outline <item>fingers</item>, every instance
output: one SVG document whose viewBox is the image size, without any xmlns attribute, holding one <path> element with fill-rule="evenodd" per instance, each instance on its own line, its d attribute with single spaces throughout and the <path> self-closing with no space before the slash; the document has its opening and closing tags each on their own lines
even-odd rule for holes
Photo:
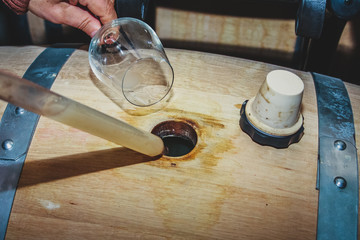
<svg viewBox="0 0 360 240">
<path fill-rule="evenodd" d="M 64 24 L 77 28 L 83 31 L 91 37 L 93 37 L 97 31 L 101 26 L 101 24 L 98 19 L 97 19 L 87 11 L 76 6 L 71 5 L 67 5 L 67 6 L 61 9 L 60 20 L 61 18 L 61 23 Z"/>
<path fill-rule="evenodd" d="M 79 0 L 80 4 L 87 7 L 91 12 L 99 18 L 102 24 L 104 24 L 113 20 L 117 18 L 117 15 L 114 6 L 114 0 Z"/>
<path fill-rule="evenodd" d="M 54 23 L 63 24 L 71 26 L 79 29 L 83 31 L 90 36 L 93 37 L 97 31 L 101 27 L 101 23 L 105 24 L 110 21 L 117 18 L 117 17 L 112 0 L 70 0 L 66 1 L 58 0 L 31 0 L 29 3 L 29 10 L 36 15 L 40 17 L 48 20 Z M 77 6 L 79 4 L 85 6 L 91 13 L 86 10 L 81 8 Z M 99 17 L 100 21 L 95 17 L 95 16 Z"/>
<path fill-rule="evenodd" d="M 69 4 L 76 6 L 78 4 L 78 0 L 68 0 Z"/>
</svg>

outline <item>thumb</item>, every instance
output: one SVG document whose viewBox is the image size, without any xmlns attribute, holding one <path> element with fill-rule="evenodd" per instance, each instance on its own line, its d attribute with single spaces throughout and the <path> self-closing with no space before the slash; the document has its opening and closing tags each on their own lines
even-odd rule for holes
<svg viewBox="0 0 360 240">
<path fill-rule="evenodd" d="M 71 26 L 79 29 L 83 31 L 92 38 L 99 29 L 100 29 L 101 25 L 100 21 L 97 19 L 87 11 L 76 6 L 71 5 L 69 4 L 63 9 L 64 10 L 57 12 L 61 14 L 58 18 L 59 22 L 63 24 Z"/>
</svg>

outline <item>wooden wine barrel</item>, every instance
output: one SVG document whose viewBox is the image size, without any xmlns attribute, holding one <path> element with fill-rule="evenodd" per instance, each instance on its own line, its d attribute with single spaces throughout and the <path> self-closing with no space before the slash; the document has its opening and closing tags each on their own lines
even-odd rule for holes
<svg viewBox="0 0 360 240">
<path fill-rule="evenodd" d="M 255 95 L 269 71 L 282 68 L 274 65 L 225 56 L 184 50 L 165 49 L 175 72 L 175 80 L 171 94 L 161 107 L 149 109 L 126 109 L 117 103 L 117 96 L 111 94 L 98 83 L 89 66 L 87 49 L 80 49 L 75 51 L 62 68 L 51 90 L 150 132 L 159 123 L 169 120 L 183 121 L 190 124 L 197 132 L 197 145 L 186 156 L 151 158 L 51 120 L 41 117 L 33 138 L 20 178 L 7 229 L 6 239 L 316 239 L 318 192 L 315 188 L 316 182 L 318 151 L 318 115 L 314 84 L 310 73 L 291 70 L 303 79 L 305 86 L 302 107 L 305 132 L 300 142 L 283 149 L 259 145 L 239 128 L 239 113 L 242 103 Z M 35 46 L 22 47 L 0 47 L 0 69 L 6 69 L 21 77 L 28 67 L 45 48 Z M 352 102 L 357 139 L 360 139 L 360 86 L 346 84 Z M 8 103 L 1 101 L 0 108 L 2 113 Z"/>
</svg>

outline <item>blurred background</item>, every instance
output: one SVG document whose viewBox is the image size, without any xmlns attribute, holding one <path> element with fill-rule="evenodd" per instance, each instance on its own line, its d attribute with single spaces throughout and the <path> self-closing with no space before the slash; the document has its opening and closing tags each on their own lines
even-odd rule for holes
<svg viewBox="0 0 360 240">
<path fill-rule="evenodd" d="M 195 1 L 185 0 L 179 1 L 157 0 L 116 0 L 115 5 L 119 17 L 131 16 L 141 19 L 148 23 L 157 33 L 165 47 L 202 51 L 249 59 L 307 71 L 312 71 L 340 78 L 345 81 L 360 85 L 360 16 L 357 14 L 346 19 L 339 19 L 335 13 L 328 9 L 324 12 L 323 26 L 321 20 L 309 18 L 304 14 L 307 23 L 305 27 L 311 27 L 321 25 L 322 33 L 320 37 L 315 39 L 308 36 L 298 36 L 295 31 L 299 17 L 303 13 L 298 11 L 304 1 L 290 0 L 256 0 L 251 1 L 241 0 L 224 0 L 220 2 L 199 0 Z M 44 45 L 56 43 L 90 43 L 90 38 L 79 30 L 45 21 L 30 13 L 20 16 L 13 13 L 0 1 L 0 45 L 4 46 L 15 45 Z"/>
</svg>

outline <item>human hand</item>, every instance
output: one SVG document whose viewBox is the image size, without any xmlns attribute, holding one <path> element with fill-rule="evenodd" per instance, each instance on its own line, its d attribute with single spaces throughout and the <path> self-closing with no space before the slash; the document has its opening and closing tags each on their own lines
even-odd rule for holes
<svg viewBox="0 0 360 240">
<path fill-rule="evenodd" d="M 114 6 L 114 0 L 41 0 L 30 0 L 28 8 L 31 12 L 40 17 L 54 23 L 68 25 L 79 29 L 83 31 L 91 37 L 93 37 L 101 25 L 117 18 Z"/>
</svg>

